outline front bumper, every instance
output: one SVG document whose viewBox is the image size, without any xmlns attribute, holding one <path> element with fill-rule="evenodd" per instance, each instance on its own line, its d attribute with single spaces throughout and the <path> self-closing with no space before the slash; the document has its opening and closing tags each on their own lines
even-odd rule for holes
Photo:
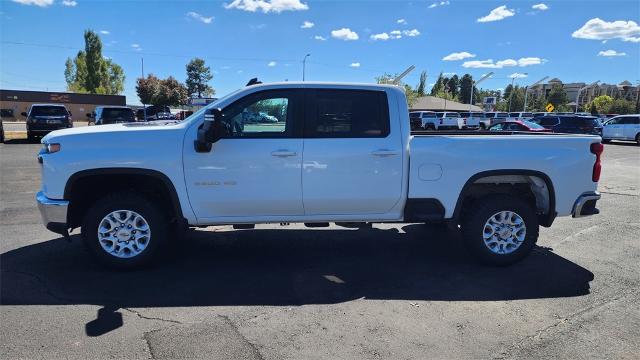
<svg viewBox="0 0 640 360">
<path fill-rule="evenodd" d="M 576 201 L 574 205 L 572 213 L 572 217 L 576 218 L 586 216 L 592 215 L 599 214 L 599 209 L 596 208 L 596 203 L 601 197 L 600 192 L 596 191 L 582 194 Z"/>
<path fill-rule="evenodd" d="M 63 200 L 56 200 L 47 198 L 41 191 L 36 194 L 36 200 L 43 222 L 47 229 L 53 232 L 67 236 L 68 236 L 67 215 L 69 205 L 69 201 Z"/>
</svg>

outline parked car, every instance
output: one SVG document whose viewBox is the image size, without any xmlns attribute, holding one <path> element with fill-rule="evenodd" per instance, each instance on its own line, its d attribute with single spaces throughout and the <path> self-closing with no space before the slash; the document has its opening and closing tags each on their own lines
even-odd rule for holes
<svg viewBox="0 0 640 360">
<path fill-rule="evenodd" d="M 466 128 L 466 121 L 461 117 L 459 113 L 455 112 L 437 112 L 436 115 L 439 121 L 435 123 L 435 129 L 440 130 L 446 130 L 450 129 L 457 130 L 461 130 Z"/>
<path fill-rule="evenodd" d="M 623 115 L 617 116 L 607 121 L 604 125 L 602 133 L 603 142 L 608 142 L 611 140 L 628 140 L 635 141 L 640 147 L 640 114 L 633 114 L 631 115 Z"/>
<path fill-rule="evenodd" d="M 410 121 L 412 130 L 419 130 L 428 129 L 435 130 L 439 124 L 439 120 L 435 112 L 431 111 L 418 111 L 410 113 Z"/>
<path fill-rule="evenodd" d="M 103 263 L 116 268 L 137 268 L 159 258 L 177 230 L 191 227 L 233 223 L 245 229 L 261 223 L 304 223 L 310 227 L 329 226 L 329 222 L 356 221 L 363 223 L 447 222 L 460 231 L 465 244 L 479 260 L 499 266 L 519 261 L 532 251 L 538 238 L 539 226 L 551 226 L 556 216 L 583 216 L 597 214 L 598 188 L 603 147 L 599 136 L 494 133 L 489 135 L 460 132 L 411 135 L 404 89 L 385 84 L 288 83 L 251 85 L 222 98 L 183 122 L 156 122 L 139 128 L 121 124 L 56 131 L 45 137 L 40 155 L 42 187 L 36 198 L 45 226 L 68 238 L 68 228 L 81 228 L 82 238 L 90 254 Z M 282 126 L 232 126 L 244 110 L 263 102 L 281 104 L 284 112 L 294 114 L 306 108 L 306 116 L 284 116 Z"/>
<path fill-rule="evenodd" d="M 175 118 L 170 111 L 170 108 L 167 106 L 157 106 L 154 105 L 146 107 L 146 121 L 165 120 L 174 120 Z M 136 117 L 138 121 L 145 121 L 145 108 L 136 110 Z"/>
<path fill-rule="evenodd" d="M 508 120 L 494 125 L 489 128 L 490 131 L 520 131 L 543 132 L 551 132 L 551 130 L 547 129 L 540 125 L 536 123 L 530 121 L 524 120 Z"/>
<path fill-rule="evenodd" d="M 529 120 L 533 118 L 533 114 L 530 112 L 510 112 L 508 118 L 510 120 Z"/>
<path fill-rule="evenodd" d="M 73 124 L 71 114 L 64 105 L 58 104 L 32 104 L 28 112 L 22 112 L 22 116 L 26 116 L 26 122 L 27 136 L 29 141 L 34 141 L 37 136 L 43 136 L 54 130 L 63 129 L 73 127 Z"/>
<path fill-rule="evenodd" d="M 116 106 L 99 106 L 95 108 L 94 113 L 88 113 L 87 116 L 89 119 L 89 125 L 99 125 L 120 123 L 136 122 L 135 116 L 132 109 L 128 107 Z"/>
<path fill-rule="evenodd" d="M 548 116 L 540 117 L 532 119 L 531 121 L 540 125 L 556 133 L 570 133 L 585 134 L 602 135 L 602 126 L 596 117 L 590 116 L 562 115 L 556 116 L 550 115 Z"/>
<path fill-rule="evenodd" d="M 490 125 L 493 125 L 500 122 L 504 121 L 508 118 L 509 114 L 506 112 L 485 112 L 486 118 L 490 120 Z"/>
<path fill-rule="evenodd" d="M 485 113 L 481 112 L 461 112 L 460 115 L 466 122 L 466 127 L 472 129 L 487 129 L 490 125 L 490 119 L 487 119 Z"/>
</svg>

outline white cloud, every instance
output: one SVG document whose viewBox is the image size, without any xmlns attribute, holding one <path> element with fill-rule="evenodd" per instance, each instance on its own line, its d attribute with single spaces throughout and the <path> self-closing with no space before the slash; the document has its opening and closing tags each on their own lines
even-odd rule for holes
<svg viewBox="0 0 640 360">
<path fill-rule="evenodd" d="M 110 31 L 106 30 L 100 30 L 99 32 L 101 33 L 99 34 L 108 35 L 110 34 Z"/>
<path fill-rule="evenodd" d="M 510 75 L 509 74 L 509 78 L 524 78 L 528 77 L 528 74 L 520 73 L 514 73 Z"/>
<path fill-rule="evenodd" d="M 25 5 L 33 5 L 41 7 L 45 7 L 49 6 L 53 4 L 53 0 L 13 0 L 13 2 L 14 2 Z"/>
<path fill-rule="evenodd" d="M 383 33 L 375 34 L 371 35 L 370 38 L 371 39 L 375 41 L 380 40 L 385 41 L 390 39 L 390 37 L 388 33 L 384 32 Z"/>
<path fill-rule="evenodd" d="M 358 68 L 362 65 L 358 62 L 354 62 L 350 64 L 350 67 L 354 68 Z"/>
<path fill-rule="evenodd" d="M 451 4 L 450 3 L 450 1 L 446 0 L 448 1 L 445 1 L 435 2 L 428 6 L 429 9 L 431 9 L 435 8 L 439 6 L 443 6 Z"/>
<path fill-rule="evenodd" d="M 403 19 L 399 19 L 395 22 L 398 24 L 405 24 L 406 26 L 407 22 L 406 20 L 402 18 Z"/>
<path fill-rule="evenodd" d="M 453 53 L 450 54 L 442 58 L 443 61 L 457 61 L 462 60 L 468 58 L 473 58 L 477 55 L 464 51 L 463 52 Z"/>
<path fill-rule="evenodd" d="M 74 0 L 64 0 L 60 3 L 64 6 L 71 7 L 75 7 L 77 4 L 78 3 Z"/>
<path fill-rule="evenodd" d="M 441 74 L 444 76 L 448 76 L 446 77 L 456 75 L 456 73 L 454 72 L 445 72 Z"/>
<path fill-rule="evenodd" d="M 199 21 L 206 24 L 209 24 L 213 21 L 214 17 L 212 16 L 208 17 L 200 14 L 196 12 L 191 11 L 187 13 L 187 16 L 191 18 Z"/>
<path fill-rule="evenodd" d="M 389 33 L 391 38 L 394 39 L 398 39 L 402 37 L 402 32 L 398 30 L 394 30 Z"/>
<path fill-rule="evenodd" d="M 501 6 L 494 9 L 486 16 L 477 19 L 477 22 L 490 22 L 502 20 L 508 17 L 514 16 L 516 12 L 512 9 L 508 9 L 505 4 Z"/>
<path fill-rule="evenodd" d="M 532 9 L 543 11 L 548 10 L 549 8 L 546 4 L 542 3 L 540 3 L 532 6 Z"/>
<path fill-rule="evenodd" d="M 275 67 L 277 64 L 277 62 L 273 61 L 270 62 L 266 65 L 270 67 Z"/>
<path fill-rule="evenodd" d="M 618 52 L 615 50 L 608 50 L 604 51 L 600 51 L 598 54 L 598 56 L 611 57 L 624 56 L 628 55 L 624 52 Z"/>
<path fill-rule="evenodd" d="M 315 35 L 314 38 L 316 40 L 322 41 L 326 41 L 327 39 L 324 37 L 319 35 Z"/>
<path fill-rule="evenodd" d="M 635 22 L 631 20 L 627 21 L 617 20 L 619 21 L 608 22 L 598 18 L 594 18 L 589 20 L 579 29 L 572 33 L 572 37 L 576 38 L 594 40 L 601 40 L 620 39 L 626 42 L 640 42 L 640 26 Z"/>
<path fill-rule="evenodd" d="M 303 29 L 308 29 L 313 27 L 316 25 L 312 22 L 308 21 L 304 21 L 302 25 L 300 27 Z"/>
<path fill-rule="evenodd" d="M 411 37 L 415 37 L 420 35 L 420 33 L 417 29 L 413 29 L 411 30 L 404 30 L 402 33 L 406 36 Z"/>
<path fill-rule="evenodd" d="M 358 40 L 359 38 L 358 34 L 350 29 L 348 28 L 342 28 L 340 29 L 331 31 L 331 36 L 337 39 L 347 41 L 351 41 Z"/>
<path fill-rule="evenodd" d="M 141 51 L 142 49 L 139 44 L 135 43 L 131 44 L 131 47 L 136 51 Z"/>
<path fill-rule="evenodd" d="M 498 69 L 506 67 L 516 67 L 514 66 L 524 67 L 532 65 L 537 65 L 545 62 L 547 60 L 536 57 L 528 57 L 526 58 L 521 58 L 517 60 L 512 59 L 508 59 L 502 60 L 495 62 L 491 59 L 485 60 L 479 60 L 467 61 L 462 64 L 463 67 L 468 68 L 489 68 Z"/>
<path fill-rule="evenodd" d="M 265 13 L 273 12 L 278 13 L 285 11 L 293 11 L 308 10 L 309 8 L 307 4 L 303 3 L 299 0 L 233 0 L 230 4 L 225 3 L 224 6 L 227 9 L 237 9 L 252 12 L 259 10 Z"/>
</svg>

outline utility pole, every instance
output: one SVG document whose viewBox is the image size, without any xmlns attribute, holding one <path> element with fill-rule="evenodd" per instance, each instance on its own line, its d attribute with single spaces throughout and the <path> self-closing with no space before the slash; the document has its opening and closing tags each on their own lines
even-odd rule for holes
<svg viewBox="0 0 640 360">
<path fill-rule="evenodd" d="M 471 107 L 473 102 L 473 98 L 475 85 L 479 84 L 481 82 L 490 77 L 495 73 L 493 72 L 489 72 L 489 73 L 485 75 L 480 79 L 477 82 L 473 81 L 472 82 L 470 99 L 469 104 L 469 111 L 471 111 Z"/>
<path fill-rule="evenodd" d="M 303 65 L 302 79 L 303 83 L 305 81 L 306 63 L 307 58 L 312 54 L 306 54 L 302 61 Z"/>
<path fill-rule="evenodd" d="M 511 107 L 512 99 L 514 91 L 514 83 L 516 76 L 512 76 L 512 82 L 511 84 L 512 88 L 510 93 L 509 102 L 508 112 L 511 112 Z M 524 73 L 521 75 L 528 75 L 528 73 Z"/>
<path fill-rule="evenodd" d="M 142 78 L 144 81 L 144 60 L 141 56 L 141 72 Z M 147 117 L 146 106 L 143 102 L 143 108 L 144 120 L 145 122 L 147 121 Z"/>
<path fill-rule="evenodd" d="M 526 86 L 525 89 L 525 93 L 524 106 L 523 111 L 526 112 L 527 108 L 527 98 L 529 87 L 533 87 L 536 86 L 546 80 L 550 76 L 545 76 L 545 77 L 536 82 L 529 86 Z"/>
</svg>

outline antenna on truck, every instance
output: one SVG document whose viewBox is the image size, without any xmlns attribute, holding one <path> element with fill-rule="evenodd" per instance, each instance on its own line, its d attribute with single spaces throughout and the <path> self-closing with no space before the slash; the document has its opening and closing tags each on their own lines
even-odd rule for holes
<svg viewBox="0 0 640 360">
<path fill-rule="evenodd" d="M 249 80 L 249 82 L 245 85 L 248 86 L 259 84 L 262 84 L 262 82 L 257 79 L 259 78 L 253 78 Z"/>
</svg>

